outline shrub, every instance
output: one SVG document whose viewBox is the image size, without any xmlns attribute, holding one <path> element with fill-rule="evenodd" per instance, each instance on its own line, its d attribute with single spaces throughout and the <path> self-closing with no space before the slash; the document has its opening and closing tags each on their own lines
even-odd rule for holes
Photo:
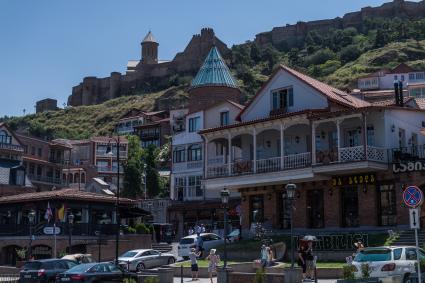
<svg viewBox="0 0 425 283">
<path fill-rule="evenodd" d="M 348 280 L 350 280 L 355 279 L 354 273 L 355 271 L 355 267 L 353 265 L 349 264 L 343 266 L 343 279 Z"/>
<path fill-rule="evenodd" d="M 362 264 L 361 267 L 362 278 L 366 279 L 371 277 L 370 276 L 370 275 L 372 271 L 369 265 L 370 264 Z"/>
<path fill-rule="evenodd" d="M 24 260 L 26 257 L 27 250 L 26 248 L 23 248 L 19 249 L 15 249 L 17 256 L 22 260 Z"/>
<path fill-rule="evenodd" d="M 159 278 L 155 277 L 149 277 L 145 279 L 144 282 L 147 283 L 159 283 Z"/>
<path fill-rule="evenodd" d="M 135 228 L 137 234 L 149 234 L 151 232 L 148 226 L 147 227 L 144 223 L 140 223 L 136 225 Z"/>
<path fill-rule="evenodd" d="M 132 227 L 130 227 L 130 226 L 126 228 L 126 232 L 130 234 L 135 234 L 137 232 L 136 228 Z"/>
</svg>

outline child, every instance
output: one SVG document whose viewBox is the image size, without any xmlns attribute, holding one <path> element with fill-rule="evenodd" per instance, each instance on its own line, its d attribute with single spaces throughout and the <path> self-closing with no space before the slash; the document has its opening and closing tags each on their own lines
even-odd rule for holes
<svg viewBox="0 0 425 283">
<path fill-rule="evenodd" d="M 208 269 L 209 275 L 211 282 L 212 283 L 213 283 L 213 278 L 212 280 L 213 273 L 216 273 L 217 266 L 220 261 L 220 257 L 219 256 L 215 254 L 216 250 L 217 249 L 212 249 L 211 248 L 210 253 L 206 259 L 209 260 L 209 264 Z"/>
<path fill-rule="evenodd" d="M 197 259 L 200 255 L 200 252 L 197 252 L 195 248 L 192 248 L 191 250 L 191 254 L 190 252 L 189 257 L 191 261 L 192 280 L 193 281 L 197 281 L 198 279 L 198 268 Z"/>
</svg>

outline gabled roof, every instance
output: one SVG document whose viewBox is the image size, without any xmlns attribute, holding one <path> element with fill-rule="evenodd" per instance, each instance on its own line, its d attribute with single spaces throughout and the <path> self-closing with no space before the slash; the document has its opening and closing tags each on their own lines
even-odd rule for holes
<svg viewBox="0 0 425 283">
<path fill-rule="evenodd" d="M 357 108 L 366 107 L 371 105 L 370 103 L 355 97 L 343 91 L 324 83 L 288 67 L 281 64 L 272 74 L 267 82 L 263 84 L 263 85 L 242 111 L 238 114 L 237 119 L 240 119 L 241 115 L 249 108 L 252 103 L 262 92 L 271 81 L 278 73 L 281 69 L 282 70 L 293 76 L 297 79 L 303 82 L 323 95 L 329 100 L 335 103 L 345 107 L 352 108 Z"/>
<path fill-rule="evenodd" d="M 22 144 L 22 142 L 12 129 L 4 122 L 0 122 L 0 128 L 2 127 L 6 128 L 10 135 L 14 137 L 20 144 L 21 146 Z"/>
<path fill-rule="evenodd" d="M 213 46 L 211 49 L 204 62 L 191 84 L 191 88 L 194 88 L 208 86 L 221 86 L 233 88 L 238 88 L 237 84 L 231 74 L 229 69 L 225 63 L 218 50 L 216 46 Z"/>
<path fill-rule="evenodd" d="M 389 72 L 391 74 L 393 74 L 408 73 L 416 71 L 411 67 L 404 63 L 402 63 L 396 67 Z"/>
<path fill-rule="evenodd" d="M 151 42 L 158 43 L 158 42 L 153 35 L 151 31 L 150 30 L 143 40 L 142 43 L 149 42 Z"/>
</svg>

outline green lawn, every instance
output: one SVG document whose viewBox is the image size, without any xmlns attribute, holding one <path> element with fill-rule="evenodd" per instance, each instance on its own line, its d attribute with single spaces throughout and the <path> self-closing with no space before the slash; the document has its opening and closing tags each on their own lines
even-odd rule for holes
<svg viewBox="0 0 425 283">
<path fill-rule="evenodd" d="M 344 264 L 347 264 L 344 262 L 318 262 L 317 265 L 318 268 L 342 268 Z M 190 261 L 186 261 L 182 262 L 176 263 L 176 266 L 180 267 L 181 266 L 186 267 L 190 267 L 191 266 Z M 198 260 L 198 266 L 201 267 L 208 267 L 208 261 L 206 260 Z M 283 263 L 277 266 L 278 267 L 289 267 L 291 263 Z M 241 262 L 229 261 L 228 262 L 229 265 L 239 263 Z M 224 263 L 221 260 L 220 264 Z"/>
</svg>

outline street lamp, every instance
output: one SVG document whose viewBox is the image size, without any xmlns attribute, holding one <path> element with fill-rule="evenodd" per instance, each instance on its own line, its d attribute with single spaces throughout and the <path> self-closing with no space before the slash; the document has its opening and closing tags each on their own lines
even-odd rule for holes
<svg viewBox="0 0 425 283">
<path fill-rule="evenodd" d="M 291 237 L 291 267 L 293 270 L 294 266 L 294 248 L 293 229 L 293 207 L 295 199 L 295 192 L 297 188 L 298 187 L 294 184 L 287 184 L 285 187 L 286 192 L 284 193 L 289 201 L 290 211 L 290 225 L 291 229 L 290 233 Z"/>
<path fill-rule="evenodd" d="M 145 163 L 143 163 L 143 170 L 144 186 L 144 198 L 146 201 L 147 197 L 147 173 L 146 168 L 147 170 L 147 164 Z"/>
<path fill-rule="evenodd" d="M 116 225 L 116 230 L 115 251 L 115 263 L 118 267 L 119 247 L 120 225 L 119 207 L 120 189 L 120 137 L 118 134 L 117 139 L 113 138 L 110 138 L 115 141 L 116 145 L 116 149 L 117 169 L 117 188 L 115 205 Z M 107 149 L 106 153 L 112 157 L 113 153 L 112 147 L 109 143 Z"/>
<path fill-rule="evenodd" d="M 221 192 L 220 194 L 222 203 L 224 210 L 224 261 L 223 268 L 226 268 L 227 266 L 227 238 L 226 240 L 227 235 L 228 213 L 227 214 L 228 205 L 230 194 L 229 190 L 226 188 L 224 188 Z"/>
<path fill-rule="evenodd" d="M 69 231 L 68 237 L 69 235 L 68 242 L 68 246 L 69 246 L 68 250 L 69 254 L 72 254 L 71 249 L 72 251 L 71 245 L 72 247 L 72 234 L 74 219 L 74 215 L 73 215 L 71 210 L 69 208 L 68 213 L 68 233 Z"/>
<path fill-rule="evenodd" d="M 29 214 L 28 212 L 29 228 L 30 239 L 29 242 L 29 257 L 31 260 L 32 256 L 32 246 L 33 234 L 32 227 L 34 223 L 35 219 L 36 213 L 34 210 L 30 210 Z"/>
</svg>

